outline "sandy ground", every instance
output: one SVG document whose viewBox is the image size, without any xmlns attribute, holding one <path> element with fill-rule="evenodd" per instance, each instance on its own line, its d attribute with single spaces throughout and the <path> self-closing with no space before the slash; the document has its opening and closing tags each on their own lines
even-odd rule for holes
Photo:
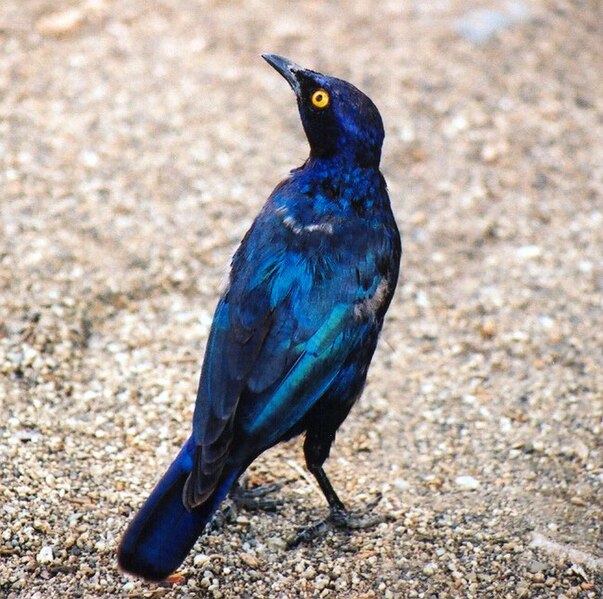
<svg viewBox="0 0 603 599">
<path fill-rule="evenodd" d="M 1 423 L 0 594 L 10 597 L 166 596 L 261 597 L 603 597 L 603 14 L 597 1 L 463 2 L 453 0 L 362 2 L 87 1 L 3 0 L 0 6 L 0 374 Z M 339 533 L 289 553 L 282 548 L 295 529 L 325 516 L 325 502 L 304 470 L 299 440 L 265 454 L 250 470 L 250 484 L 279 482 L 284 506 L 277 514 L 241 512 L 202 539 L 183 567 L 181 584 L 157 586 L 131 579 L 116 570 L 115 548 L 123 529 L 188 434 L 201 357 L 220 283 L 233 250 L 274 185 L 305 158 L 307 150 L 291 92 L 284 81 L 257 56 L 262 51 L 281 53 L 304 65 L 352 80 L 376 101 L 387 127 L 383 166 L 404 239 L 403 285 L 395 296 L 363 399 L 341 430 L 326 469 L 350 507 L 360 508 L 382 491 L 378 512 L 389 519 L 372 530 L 349 536 Z M 494 18 L 500 29 L 490 36 L 487 21 Z"/>
</svg>

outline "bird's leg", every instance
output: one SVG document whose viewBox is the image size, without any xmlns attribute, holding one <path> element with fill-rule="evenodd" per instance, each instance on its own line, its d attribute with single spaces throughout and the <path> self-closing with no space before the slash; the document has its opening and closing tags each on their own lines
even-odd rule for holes
<svg viewBox="0 0 603 599">
<path fill-rule="evenodd" d="M 275 512 L 284 502 L 280 499 L 274 499 L 266 498 L 266 496 L 280 488 L 280 485 L 275 483 L 252 488 L 248 488 L 242 485 L 237 481 L 233 486 L 228 496 L 233 502 L 237 508 L 242 508 L 247 510 Z"/>
<path fill-rule="evenodd" d="M 321 490 L 329 505 L 331 512 L 346 512 L 346 509 L 343 503 L 338 496 L 332 486 L 322 466 L 316 464 L 308 463 L 307 466 L 309 470 L 313 475 L 317 481 Z"/>
<path fill-rule="evenodd" d="M 304 542 L 308 542 L 321 535 L 331 528 L 349 531 L 369 528 L 383 521 L 382 517 L 369 513 L 380 501 L 381 495 L 377 496 L 376 500 L 367 505 L 361 514 L 354 514 L 349 512 L 334 490 L 322 466 L 328 455 L 332 438 L 328 440 L 328 446 L 321 443 L 322 439 L 308 433 L 305 440 L 304 449 L 307 466 L 317 481 L 321 490 L 329 505 L 330 512 L 327 518 L 317 524 L 299 531 L 296 536 L 289 540 L 287 547 L 291 549 Z"/>
</svg>

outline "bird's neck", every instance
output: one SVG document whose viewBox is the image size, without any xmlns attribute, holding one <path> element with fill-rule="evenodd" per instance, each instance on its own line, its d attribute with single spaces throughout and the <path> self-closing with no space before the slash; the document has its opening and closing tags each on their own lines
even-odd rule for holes
<svg viewBox="0 0 603 599">
<path fill-rule="evenodd" d="M 293 176 L 303 193 L 312 198 L 312 203 L 318 208 L 322 207 L 327 211 L 334 209 L 360 211 L 369 210 L 387 202 L 387 195 L 385 189 L 385 183 L 377 165 L 373 166 L 362 166 L 356 163 L 334 156 L 329 158 L 316 158 L 310 157 L 301 169 L 294 171 Z"/>
<path fill-rule="evenodd" d="M 365 164 L 360 163 L 347 153 L 338 153 L 328 157 L 315 157 L 311 155 L 302 169 L 309 175 L 316 178 L 329 178 L 333 180 L 342 180 L 346 181 L 357 180 L 359 181 L 364 180 L 370 181 L 372 178 L 380 178 L 379 163 Z"/>
</svg>

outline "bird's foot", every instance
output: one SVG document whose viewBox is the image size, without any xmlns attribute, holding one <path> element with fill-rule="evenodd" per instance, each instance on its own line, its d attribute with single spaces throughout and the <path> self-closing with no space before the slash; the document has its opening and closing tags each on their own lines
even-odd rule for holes
<svg viewBox="0 0 603 599">
<path fill-rule="evenodd" d="M 218 530 L 223 528 L 225 524 L 236 522 L 239 510 L 275 512 L 285 503 L 279 499 L 274 499 L 266 498 L 267 495 L 281 488 L 277 483 L 250 488 L 244 487 L 237 483 L 231 490 L 228 497 L 230 501 L 225 503 L 220 511 L 216 513 L 211 522 L 209 530 Z"/>
<path fill-rule="evenodd" d="M 236 507 L 252 511 L 264 511 L 273 512 L 283 505 L 282 499 L 275 499 L 267 498 L 266 496 L 280 489 L 280 485 L 273 483 L 252 488 L 248 488 L 238 485 L 233 488 L 229 495 Z"/>
<path fill-rule="evenodd" d="M 293 549 L 301 544 L 310 542 L 323 535 L 333 528 L 349 532 L 356 530 L 371 528 L 384 521 L 384 517 L 370 513 L 380 501 L 383 495 L 378 494 L 375 500 L 368 504 L 361 512 L 355 513 L 350 512 L 346 509 L 336 508 L 331 509 L 328 517 L 322 521 L 312 526 L 298 530 L 297 534 L 287 541 L 287 549 Z"/>
</svg>

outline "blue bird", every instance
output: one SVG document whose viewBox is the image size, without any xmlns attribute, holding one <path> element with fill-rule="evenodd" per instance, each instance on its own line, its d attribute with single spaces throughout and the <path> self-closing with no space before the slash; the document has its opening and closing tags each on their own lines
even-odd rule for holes
<svg viewBox="0 0 603 599">
<path fill-rule="evenodd" d="M 302 122 L 310 147 L 309 158 L 274 189 L 232 259 L 228 285 L 217 305 L 202 367 L 192 426 L 192 434 L 127 529 L 118 551 L 119 566 L 125 571 L 153 581 L 163 580 L 179 567 L 217 509 L 250 464 L 269 447 L 305 432 L 304 453 L 307 467 L 315 477 L 329 505 L 329 518 L 298 537 L 299 542 L 313 537 L 327 525 L 352 528 L 360 526 L 336 494 L 323 468 L 338 429 L 361 394 L 382 325 L 397 283 L 402 246 L 379 165 L 385 128 L 374 102 L 348 82 L 300 67 L 281 56 L 266 54 L 262 57 L 286 79 L 295 93 Z"/>
</svg>

